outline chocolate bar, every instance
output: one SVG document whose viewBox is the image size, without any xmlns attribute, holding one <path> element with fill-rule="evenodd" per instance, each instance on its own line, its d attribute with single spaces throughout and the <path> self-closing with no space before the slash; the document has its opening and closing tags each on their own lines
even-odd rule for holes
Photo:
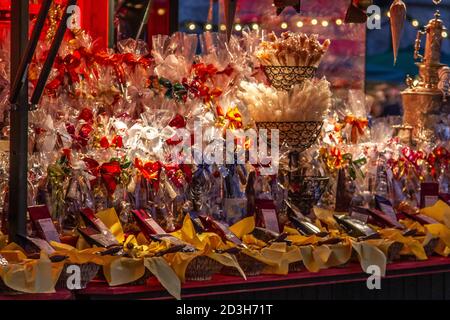
<svg viewBox="0 0 450 320">
<path fill-rule="evenodd" d="M 438 224 L 440 223 L 436 220 L 426 215 L 422 214 L 413 214 L 405 212 L 402 212 L 405 216 L 406 217 L 418 222 L 423 225 L 434 224 Z"/>
<path fill-rule="evenodd" d="M 397 220 L 396 213 L 391 202 L 387 199 L 383 197 L 376 195 L 375 196 L 375 203 L 376 209 L 383 212 L 392 218 L 392 219 L 396 221 Z"/>
<path fill-rule="evenodd" d="M 436 203 L 439 199 L 439 184 L 437 183 L 421 183 L 420 200 L 420 208 L 430 207 L 436 204 Z"/>
<path fill-rule="evenodd" d="M 18 244 L 24 249 L 27 254 L 28 257 L 32 257 L 33 258 L 34 256 L 38 257 L 41 251 L 43 251 L 49 255 L 54 254 L 55 250 L 47 241 L 42 239 L 29 236 L 24 236 L 18 235 Z"/>
<path fill-rule="evenodd" d="M 334 215 L 334 218 L 337 222 L 351 237 L 369 239 L 379 238 L 379 234 L 367 224 L 359 220 L 350 217 L 346 215 Z"/>
<path fill-rule="evenodd" d="M 151 235 L 150 237 L 152 240 L 160 242 L 166 240 L 172 245 L 178 247 L 183 246 L 183 249 L 180 251 L 187 252 L 194 252 L 196 251 L 195 247 L 169 234 L 160 234 L 156 235 Z"/>
<path fill-rule="evenodd" d="M 252 233 L 253 236 L 257 239 L 267 243 L 278 242 L 286 242 L 290 243 L 291 242 L 286 240 L 286 239 L 288 235 L 287 233 L 278 234 L 270 230 L 258 227 L 255 227 L 255 228 Z"/>
<path fill-rule="evenodd" d="M 117 245 L 119 244 L 117 240 L 110 230 L 109 229 L 95 214 L 91 209 L 87 208 L 82 210 L 81 211 L 81 216 L 82 216 L 84 221 L 85 221 L 86 226 L 94 229 L 100 232 L 102 235 L 110 245 Z"/>
<path fill-rule="evenodd" d="M 132 213 L 137 221 L 139 226 L 145 235 L 146 233 L 149 234 L 166 234 L 165 230 L 153 219 L 149 213 L 144 210 L 132 210 Z"/>
<path fill-rule="evenodd" d="M 296 206 L 290 200 L 286 200 L 284 201 L 288 209 L 290 215 L 293 215 L 298 218 L 302 220 L 304 220 L 311 221 L 306 216 L 302 214 L 301 210 Z"/>
<path fill-rule="evenodd" d="M 328 233 L 324 232 L 321 231 L 317 226 L 310 222 L 305 220 L 302 220 L 296 217 L 290 215 L 289 219 L 293 226 L 303 235 L 308 236 L 315 235 L 320 237 L 324 237 L 328 235 Z"/>
<path fill-rule="evenodd" d="M 83 228 L 78 228 L 78 231 L 88 243 L 92 246 L 96 246 L 106 248 L 112 247 L 118 245 L 117 241 L 111 241 L 111 239 L 106 235 L 91 227 L 87 227 Z"/>
<path fill-rule="evenodd" d="M 186 245 L 182 244 L 178 245 L 174 245 L 167 249 L 159 252 L 155 255 L 158 256 L 164 256 L 166 254 L 174 253 L 179 252 L 183 252 L 185 249 Z"/>
<path fill-rule="evenodd" d="M 200 234 L 204 232 L 205 232 L 205 228 L 200 218 L 199 217 L 198 213 L 194 212 L 191 212 L 190 215 L 191 220 L 194 226 L 196 233 Z"/>
<path fill-rule="evenodd" d="M 146 238 L 150 241 L 154 241 L 161 242 L 167 239 L 171 245 L 179 247 L 182 246 L 184 252 L 194 252 L 196 248 L 189 244 L 171 235 L 166 233 L 162 228 L 151 216 L 147 211 L 143 210 L 133 210 L 132 212 L 137 222 L 139 227 Z"/>
<path fill-rule="evenodd" d="M 253 230 L 252 235 L 257 239 L 263 241 L 267 243 L 268 242 L 278 238 L 281 235 L 270 230 L 263 228 L 257 227 Z"/>
<path fill-rule="evenodd" d="M 32 224 L 36 231 L 39 237 L 49 242 L 53 241 L 60 243 L 60 237 L 51 218 L 51 216 L 47 206 L 42 205 L 38 206 L 29 207 L 28 211 Z"/>
<path fill-rule="evenodd" d="M 238 246 L 244 246 L 244 245 L 240 239 L 229 229 L 229 227 L 224 224 L 217 221 L 208 216 L 203 215 L 199 216 L 201 220 L 207 231 L 214 232 L 218 234 L 225 241 L 229 241 L 237 245 Z"/>
<path fill-rule="evenodd" d="M 291 201 L 285 199 L 285 204 L 287 205 L 289 213 L 289 219 L 292 225 L 303 235 L 308 236 L 312 235 L 316 235 L 320 237 L 324 237 L 329 234 L 321 231 L 317 226 L 312 223 L 311 219 L 303 215 L 298 207 L 294 205 Z"/>
<path fill-rule="evenodd" d="M 375 209 L 370 209 L 368 211 L 374 219 L 376 224 L 380 225 L 382 227 L 388 227 L 395 228 L 403 230 L 406 228 L 400 223 L 398 221 L 395 217 L 395 219 L 385 213 Z"/>
</svg>

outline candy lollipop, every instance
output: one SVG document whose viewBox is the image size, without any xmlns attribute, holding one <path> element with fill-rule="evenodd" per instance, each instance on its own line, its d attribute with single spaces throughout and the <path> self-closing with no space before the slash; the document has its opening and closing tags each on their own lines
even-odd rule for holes
<svg viewBox="0 0 450 320">
<path fill-rule="evenodd" d="M 394 60 L 394 64 L 396 64 L 399 46 L 400 44 L 400 38 L 403 31 L 404 24 L 406 17 L 406 7 L 405 3 L 401 0 L 394 0 L 390 8 L 391 29 L 392 35 L 393 48 Z"/>
</svg>

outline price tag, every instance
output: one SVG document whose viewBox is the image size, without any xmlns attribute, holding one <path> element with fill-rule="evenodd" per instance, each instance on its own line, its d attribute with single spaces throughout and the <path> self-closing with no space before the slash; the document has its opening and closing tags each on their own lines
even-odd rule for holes
<svg viewBox="0 0 450 320">
<path fill-rule="evenodd" d="M 261 209 L 261 212 L 264 219 L 264 222 L 266 229 L 278 233 L 280 233 L 277 215 L 275 210 L 273 209 Z"/>
<path fill-rule="evenodd" d="M 48 242 L 52 241 L 60 243 L 60 238 L 51 218 L 47 218 L 45 219 L 41 219 L 37 221 L 38 224 L 41 229 L 43 234 Z"/>
<path fill-rule="evenodd" d="M 365 223 L 367 223 L 369 218 L 369 215 L 353 211 L 352 210 L 351 217 L 356 219 Z"/>
</svg>

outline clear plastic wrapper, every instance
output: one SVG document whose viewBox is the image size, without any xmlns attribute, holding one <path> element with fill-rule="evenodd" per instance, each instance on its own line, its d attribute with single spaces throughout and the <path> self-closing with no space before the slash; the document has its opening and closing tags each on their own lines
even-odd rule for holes
<svg viewBox="0 0 450 320">
<path fill-rule="evenodd" d="M 317 80 L 307 80 L 300 86 L 296 86 L 289 92 L 276 90 L 263 84 L 252 83 L 244 81 L 240 82 L 240 89 L 237 96 L 248 109 L 249 113 L 256 122 L 313 121 L 322 121 L 324 116 L 327 114 L 331 105 L 331 99 L 332 95 L 329 82 L 325 79 Z"/>
</svg>

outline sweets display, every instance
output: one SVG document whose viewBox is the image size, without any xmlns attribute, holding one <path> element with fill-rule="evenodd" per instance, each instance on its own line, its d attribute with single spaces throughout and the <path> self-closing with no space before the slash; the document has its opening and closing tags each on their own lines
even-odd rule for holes
<svg viewBox="0 0 450 320">
<path fill-rule="evenodd" d="M 305 80 L 302 85 L 297 85 L 292 88 L 290 92 L 277 90 L 260 83 L 253 83 L 242 81 L 237 96 L 248 109 L 251 116 L 256 122 L 273 121 L 281 122 L 286 121 L 322 121 L 332 104 L 332 95 L 329 82 L 326 79 L 314 80 Z M 302 109 L 302 113 L 297 111 Z"/>
<path fill-rule="evenodd" d="M 329 39 L 320 44 L 317 35 L 287 33 L 264 40 L 261 32 L 244 30 L 243 37 L 231 36 L 229 44 L 223 35 L 207 33 L 200 37 L 179 33 L 172 36 L 154 36 L 152 54 L 143 42 L 131 40 L 121 42 L 117 52 L 99 50 L 85 31 L 69 32 L 53 68 L 44 96 L 37 109 L 30 114 L 29 169 L 29 231 L 18 244 L 7 241 L 7 196 L 3 194 L 2 231 L 0 235 L 0 289 L 31 293 L 51 292 L 64 285 L 69 265 L 82 266 L 83 288 L 95 279 L 111 286 L 146 284 L 155 277 L 174 298 L 180 298 L 182 282 L 210 280 L 219 273 L 247 278 L 259 274 L 285 275 L 302 270 L 313 272 L 357 262 L 365 273 L 367 265 L 377 264 L 385 271 L 387 262 L 405 259 L 425 260 L 434 255 L 449 256 L 450 206 L 448 202 L 450 175 L 450 144 L 446 139 L 419 140 L 413 146 L 399 140 L 388 123 L 369 123 L 364 93 L 351 91 L 347 100 L 334 98 L 328 79 L 305 79 L 301 83 L 289 83 L 281 91 L 261 74 L 261 66 L 318 67 L 330 45 Z M 268 160 L 267 145 L 256 148 L 253 159 L 237 160 L 252 153 L 252 146 L 266 142 L 245 134 L 248 129 L 258 130 L 260 122 L 297 123 L 313 122 L 319 131 L 301 150 L 282 145 L 279 159 Z M 42 41 L 30 69 L 30 81 L 34 84 L 50 41 Z M 291 128 L 295 137 L 302 137 L 304 126 Z M 0 170 L 7 173 L 7 157 L 1 157 Z M 278 164 L 276 172 L 265 174 L 264 168 Z M 202 53 L 195 53 L 200 40 Z"/>
<path fill-rule="evenodd" d="M 318 67 L 323 57 L 326 53 L 331 43 L 330 39 L 324 40 L 322 45 L 318 39 L 318 35 L 308 35 L 301 33 L 284 32 L 279 38 L 273 33 L 269 34 L 267 41 L 261 42 L 260 47 L 256 54 L 262 65 L 267 66 L 307 66 Z"/>
</svg>

